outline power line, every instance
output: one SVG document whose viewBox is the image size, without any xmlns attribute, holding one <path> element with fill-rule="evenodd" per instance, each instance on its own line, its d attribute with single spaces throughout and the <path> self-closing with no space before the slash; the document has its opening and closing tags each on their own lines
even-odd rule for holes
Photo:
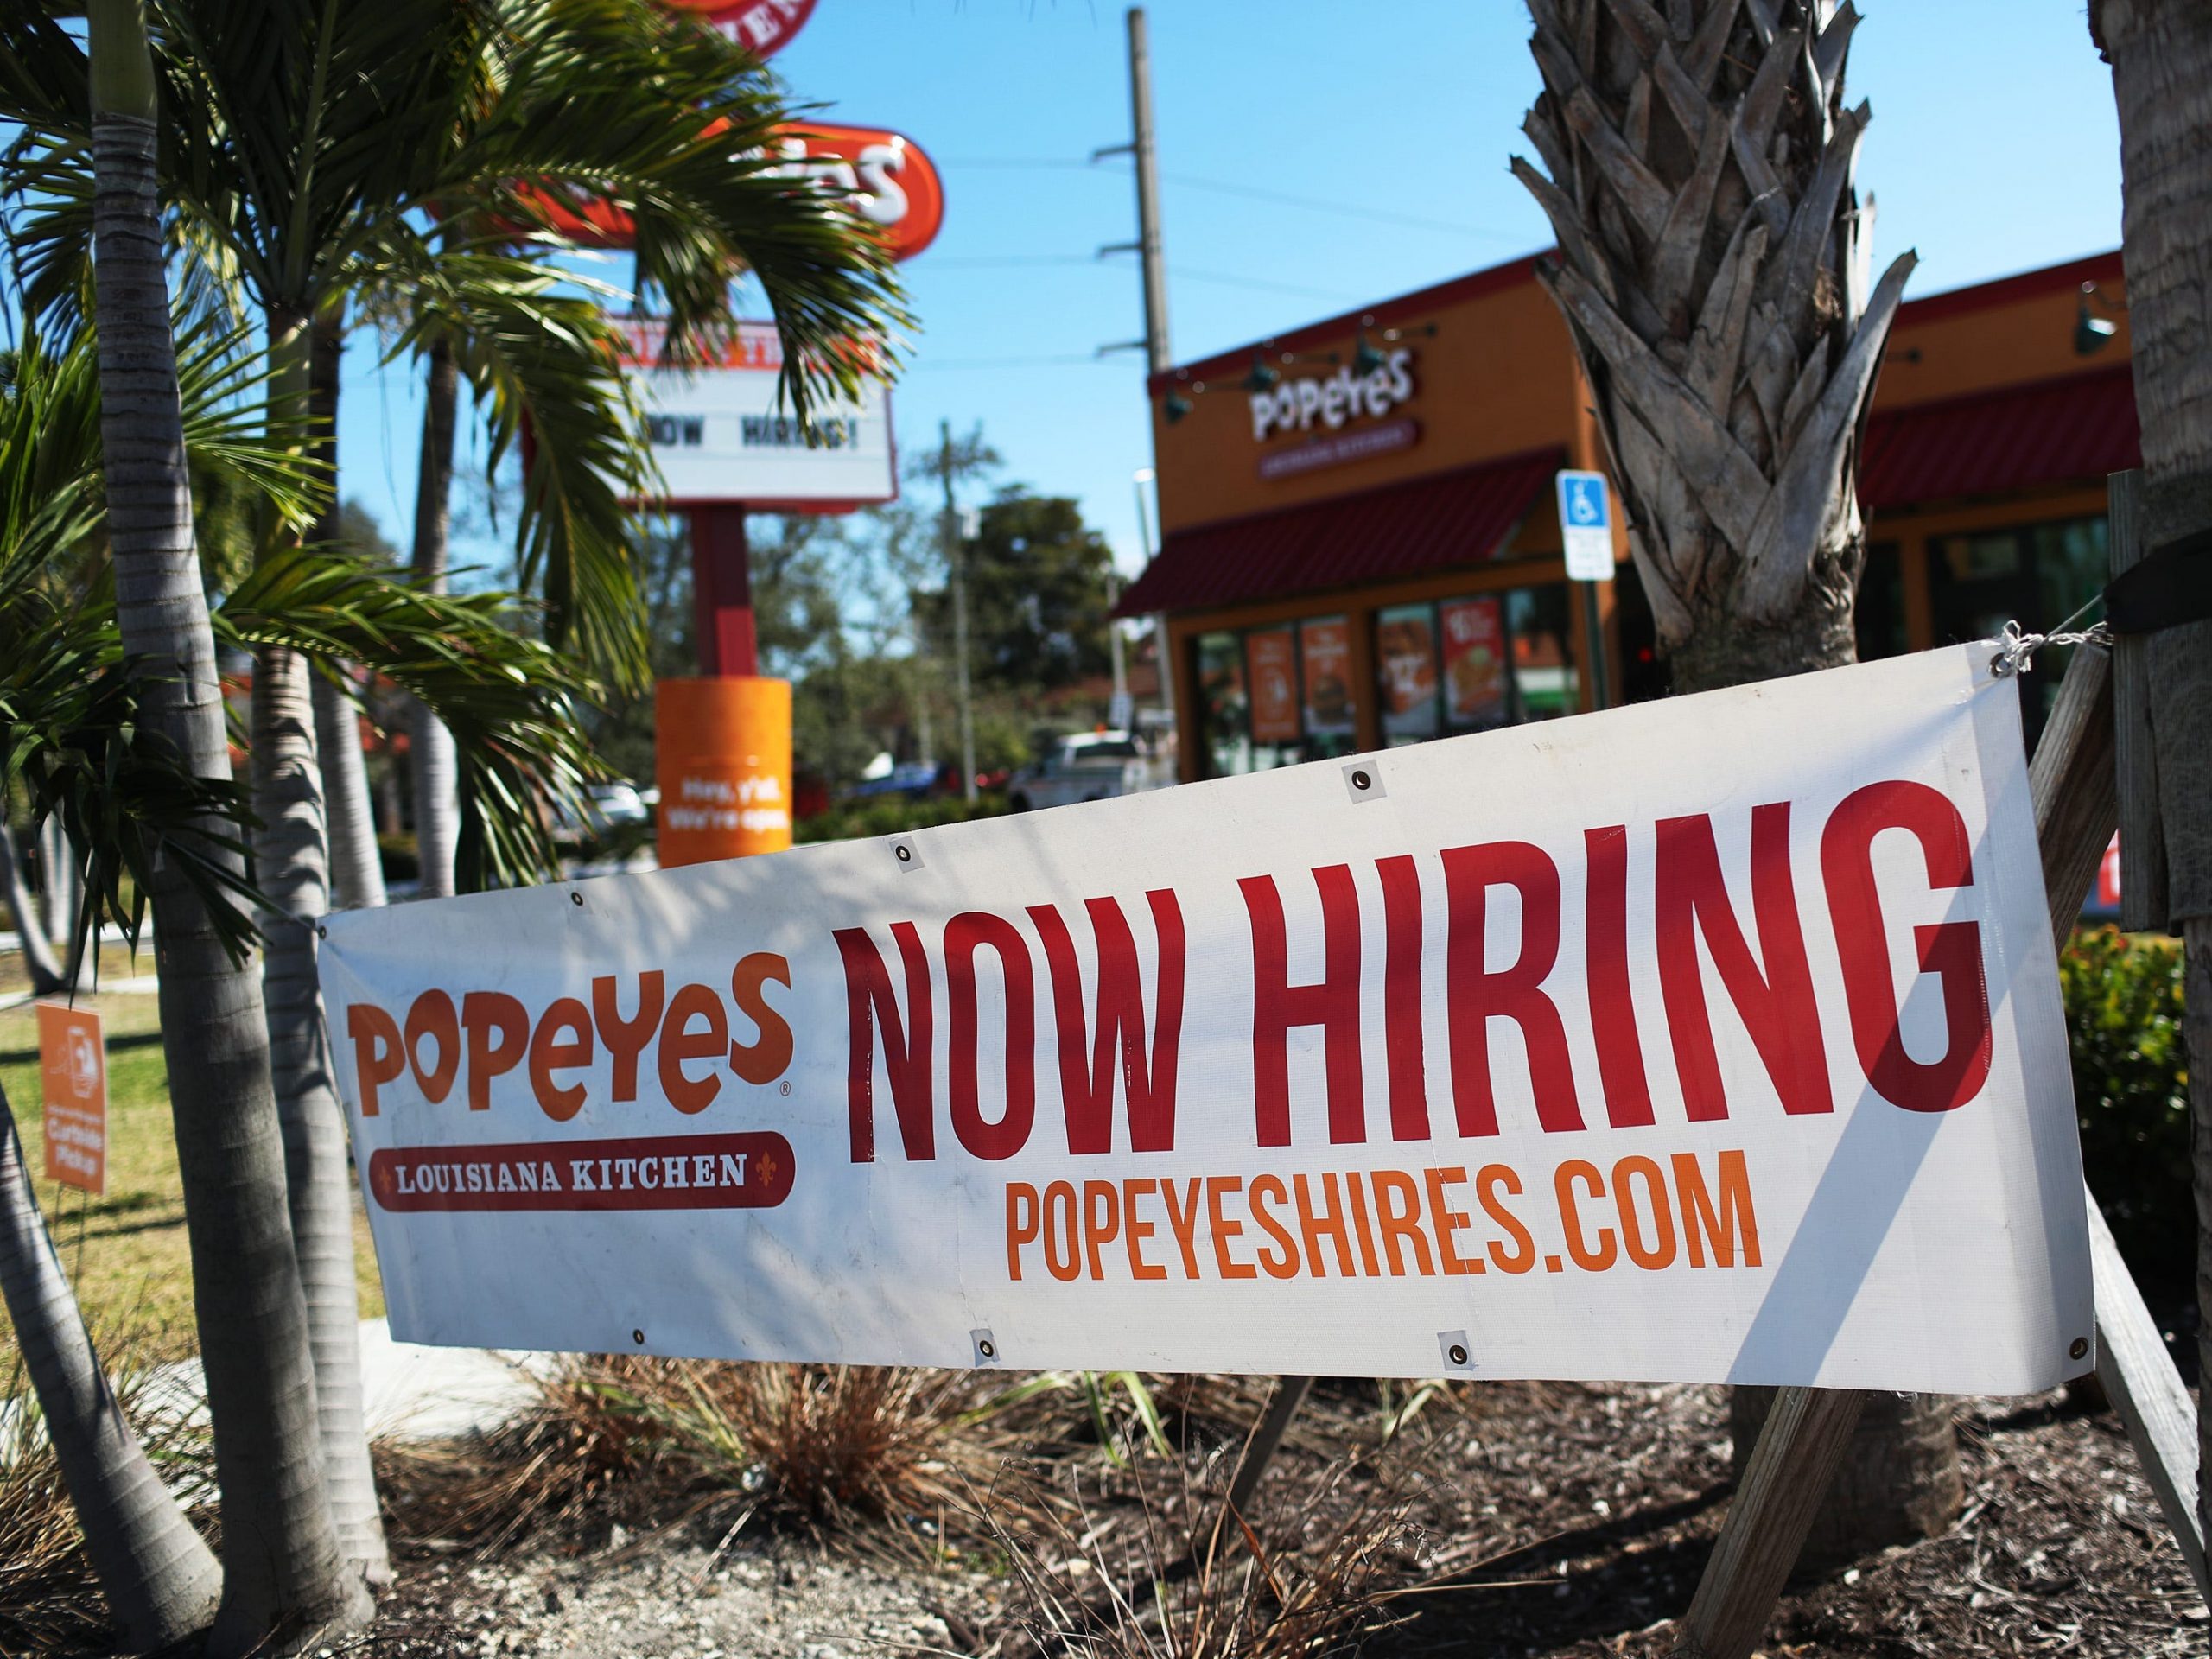
<svg viewBox="0 0 2212 1659">
<path fill-rule="evenodd" d="M 1297 207 L 1309 211 L 1513 245 L 1526 243 L 1526 237 L 1446 220 L 1280 192 L 1242 183 L 1178 173 L 1162 173 L 1162 181 L 1179 187 Z M 1088 172 L 1096 169 L 1096 162 L 1057 158 L 996 157 L 944 162 L 945 168 Z"/>
<path fill-rule="evenodd" d="M 1258 290 L 1265 290 L 1303 296 L 1317 297 L 1335 302 L 1355 302 L 1358 297 L 1339 290 L 1198 270 L 1179 265 L 1171 265 L 1168 269 L 1170 276 L 1179 280 L 1193 280 Z"/>
<path fill-rule="evenodd" d="M 1291 194 L 1230 181 L 1211 180 L 1188 175 L 1162 174 L 1163 181 L 1179 186 L 1314 211 L 1452 234 L 1516 244 L 1527 239 L 1471 226 L 1378 209 Z"/>
<path fill-rule="evenodd" d="M 1047 266 L 1096 266 L 1099 263 L 1095 256 L 1072 255 L 1033 255 L 1009 254 L 997 255 L 942 257 L 932 260 L 930 264 L 935 269 L 962 268 L 977 269 Z"/>
<path fill-rule="evenodd" d="M 931 361 L 924 358 L 910 364 L 902 370 L 902 375 L 927 372 L 992 369 L 1038 366 L 1103 365 L 1108 360 L 1089 354 L 1061 354 L 1056 355 L 1013 356 Z"/>
</svg>

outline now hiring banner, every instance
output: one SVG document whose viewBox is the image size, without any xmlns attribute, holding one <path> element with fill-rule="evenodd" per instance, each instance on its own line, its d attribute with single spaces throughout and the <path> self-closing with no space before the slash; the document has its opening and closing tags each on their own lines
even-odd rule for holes
<svg viewBox="0 0 2212 1659">
<path fill-rule="evenodd" d="M 2090 1268 L 2066 1046 L 2012 681 L 1993 677 L 1986 645 L 897 838 L 331 917 L 322 982 L 395 1336 L 425 1343 L 852 1363 L 1745 1382 L 2001 1393 L 2044 1389 L 2091 1363 Z"/>
</svg>

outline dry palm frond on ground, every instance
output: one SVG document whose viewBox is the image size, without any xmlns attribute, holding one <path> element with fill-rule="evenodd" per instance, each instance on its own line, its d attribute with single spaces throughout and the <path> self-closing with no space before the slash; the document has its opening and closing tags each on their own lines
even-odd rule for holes
<svg viewBox="0 0 2212 1659">
<path fill-rule="evenodd" d="M 78 1521 L 33 1391 L 19 1360 L 0 1370 L 0 1655 L 102 1649 L 109 1631 L 108 1608 L 83 1546 Z M 112 1383 L 125 1415 L 158 1471 L 187 1503 L 203 1503 L 212 1493 L 213 1450 L 203 1425 L 194 1421 L 187 1402 L 156 1384 L 154 1374 L 137 1360 L 140 1344 L 126 1337 L 105 1345 Z M 202 1508 L 194 1516 L 202 1531 L 212 1531 L 212 1516 Z"/>
</svg>

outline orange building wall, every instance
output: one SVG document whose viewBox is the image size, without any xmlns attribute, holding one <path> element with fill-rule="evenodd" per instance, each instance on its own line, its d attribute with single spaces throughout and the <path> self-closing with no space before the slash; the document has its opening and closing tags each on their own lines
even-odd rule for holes
<svg viewBox="0 0 2212 1659">
<path fill-rule="evenodd" d="M 1377 319 L 1366 334 L 1378 349 L 1411 348 L 1414 395 L 1384 418 L 1411 417 L 1420 427 L 1416 443 L 1395 454 L 1268 480 L 1257 472 L 1262 458 L 1315 436 L 1321 428 L 1255 442 L 1249 396 L 1242 385 L 1254 365 L 1251 347 L 1154 376 L 1152 398 L 1160 520 L 1166 531 L 1298 505 L 1554 444 L 1571 448 L 1575 438 L 1578 375 L 1567 333 L 1551 300 L 1535 280 L 1528 260 L 1279 336 L 1260 353 L 1287 381 L 1329 376 L 1354 359 L 1364 314 Z M 1171 424 L 1165 405 L 1171 391 L 1190 401 L 1190 411 Z M 1351 434 L 1383 423 L 1359 416 L 1337 430 Z M 1286 350 L 1300 354 L 1292 364 L 1278 360 Z M 1334 352 L 1337 364 L 1306 356 Z M 1395 341 L 1382 337 L 1392 327 L 1404 332 Z"/>
</svg>

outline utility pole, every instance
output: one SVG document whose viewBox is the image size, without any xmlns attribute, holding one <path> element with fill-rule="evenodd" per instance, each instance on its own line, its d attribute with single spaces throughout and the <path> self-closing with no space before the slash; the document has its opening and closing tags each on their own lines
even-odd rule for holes
<svg viewBox="0 0 2212 1659">
<path fill-rule="evenodd" d="M 954 450 L 949 419 L 941 421 L 940 469 L 944 499 L 943 531 L 954 606 L 957 684 L 962 754 L 963 800 L 973 804 L 977 796 L 969 668 L 969 628 L 964 550 L 954 493 Z"/>
<path fill-rule="evenodd" d="M 1101 247 L 1099 255 L 1131 251 L 1139 253 L 1145 317 L 1144 339 L 1100 348 L 1102 353 L 1141 346 L 1146 353 L 1148 372 L 1158 373 L 1171 366 L 1163 244 L 1160 229 L 1147 23 L 1143 9 L 1133 6 L 1127 14 L 1130 60 L 1133 142 L 1094 150 L 1092 162 L 1119 154 L 1134 157 L 1139 237 L 1136 242 Z"/>
<path fill-rule="evenodd" d="M 1147 22 L 1142 7 L 1132 7 L 1128 13 L 1134 144 L 1141 274 L 1145 315 L 1145 343 L 1148 372 L 1160 373 L 1171 366 L 1163 248 L 1160 228 Z"/>
</svg>

